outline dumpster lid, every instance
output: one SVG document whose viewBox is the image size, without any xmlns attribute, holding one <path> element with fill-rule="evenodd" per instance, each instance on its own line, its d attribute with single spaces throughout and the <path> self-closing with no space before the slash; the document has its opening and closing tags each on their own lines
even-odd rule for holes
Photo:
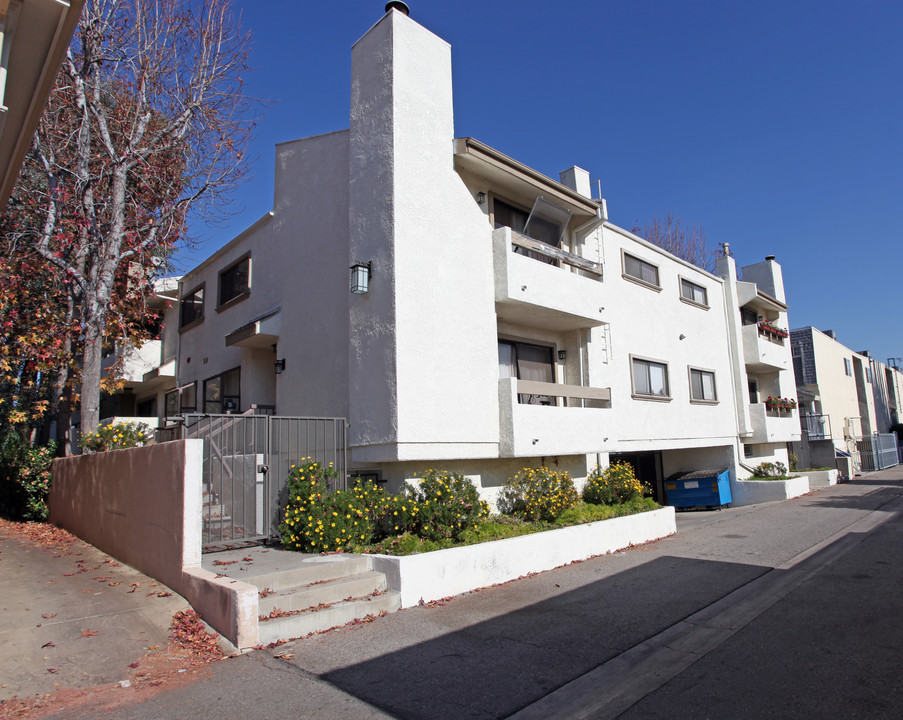
<svg viewBox="0 0 903 720">
<path fill-rule="evenodd" d="M 728 471 L 728 469 L 726 468 L 721 470 L 705 470 L 686 473 L 680 473 L 671 477 L 674 479 L 686 480 L 701 479 L 714 478 Z"/>
</svg>

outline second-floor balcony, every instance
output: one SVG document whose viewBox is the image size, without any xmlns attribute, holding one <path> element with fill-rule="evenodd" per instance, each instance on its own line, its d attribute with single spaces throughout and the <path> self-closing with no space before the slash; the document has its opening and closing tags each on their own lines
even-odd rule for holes
<svg viewBox="0 0 903 720">
<path fill-rule="evenodd" d="M 609 435 L 609 427 L 613 421 L 610 408 L 596 407 L 564 406 L 568 404 L 593 403 L 598 405 L 610 401 L 610 389 L 501 378 L 499 382 L 500 434 L 499 450 L 502 457 L 526 457 L 567 455 L 597 452 L 605 448 L 604 438 Z M 524 398 L 538 398 L 540 404 L 533 404 Z"/>
<path fill-rule="evenodd" d="M 750 404 L 750 416 L 752 428 L 752 435 L 748 442 L 759 443 L 776 443 L 791 442 L 800 440 L 801 434 L 800 423 L 797 410 L 782 410 L 770 409 L 763 403 Z"/>
<path fill-rule="evenodd" d="M 777 370 L 791 370 L 791 359 L 789 344 L 778 343 L 769 335 L 762 333 L 757 325 L 749 324 L 742 327 L 742 336 L 744 355 L 744 361 L 748 369 L 754 372 L 765 372 Z"/>
<path fill-rule="evenodd" d="M 601 265 L 502 227 L 493 232 L 493 246 L 496 310 L 500 319 L 532 326 L 568 330 L 599 326 L 603 324 L 604 297 Z"/>
</svg>

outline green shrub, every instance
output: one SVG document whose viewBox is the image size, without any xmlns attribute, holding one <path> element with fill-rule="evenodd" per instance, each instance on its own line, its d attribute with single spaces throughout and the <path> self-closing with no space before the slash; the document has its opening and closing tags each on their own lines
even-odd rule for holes
<svg viewBox="0 0 903 720">
<path fill-rule="evenodd" d="M 283 545 L 286 549 L 312 553 L 346 550 L 356 544 L 365 544 L 373 542 L 377 520 L 384 503 L 383 491 L 371 481 L 359 482 L 350 489 L 330 493 L 327 488 L 336 479 L 336 473 L 331 464 L 325 467 L 307 457 L 302 465 L 292 467 L 288 481 L 288 496 L 279 529 Z"/>
<path fill-rule="evenodd" d="M 446 538 L 456 538 L 466 530 L 472 527 L 489 514 L 489 506 L 480 500 L 478 490 L 470 480 L 458 473 L 429 469 L 416 486 L 406 482 L 404 495 L 393 499 L 392 514 L 389 518 L 392 527 L 405 527 L 424 540 L 438 540 Z M 404 501 L 410 500 L 410 508 Z"/>
<path fill-rule="evenodd" d="M 787 467 L 781 462 L 773 463 L 767 462 L 763 462 L 753 470 L 753 477 L 763 479 L 787 479 Z"/>
<path fill-rule="evenodd" d="M 52 440 L 48 445 L 32 448 L 22 446 L 4 458 L 0 470 L 0 513 L 11 518 L 36 521 L 46 520 L 48 512 L 47 501 L 52 478 L 51 466 L 56 454 L 56 443 Z"/>
<path fill-rule="evenodd" d="M 525 468 L 510 479 L 504 488 L 498 501 L 498 508 L 504 514 L 514 515 L 526 520 L 552 522 L 565 510 L 574 505 L 577 500 L 577 494 L 573 481 L 566 471 L 554 471 L 544 466 L 537 469 Z"/>
<path fill-rule="evenodd" d="M 97 432 L 83 435 L 80 442 L 82 448 L 92 452 L 102 452 L 112 450 L 145 446 L 152 439 L 153 434 L 150 428 L 143 423 L 129 422 L 127 423 L 115 423 L 99 428 Z"/>
<path fill-rule="evenodd" d="M 587 477 L 587 481 L 583 491 L 583 500 L 588 503 L 600 505 L 610 505 L 628 502 L 643 497 L 643 484 L 637 479 L 633 467 L 627 462 L 614 462 L 604 469 L 597 465 Z"/>
</svg>

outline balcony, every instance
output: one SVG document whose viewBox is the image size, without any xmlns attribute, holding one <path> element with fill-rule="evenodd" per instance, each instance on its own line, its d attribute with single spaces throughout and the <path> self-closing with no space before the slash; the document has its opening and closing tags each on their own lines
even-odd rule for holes
<svg viewBox="0 0 903 720">
<path fill-rule="evenodd" d="M 516 233 L 504 226 L 493 231 L 493 246 L 496 310 L 499 319 L 530 326 L 564 331 L 594 327 L 604 324 L 602 313 L 604 302 L 601 265 Z M 548 258 L 553 264 L 528 256 L 526 252 Z"/>
<path fill-rule="evenodd" d="M 752 435 L 747 441 L 754 443 L 777 443 L 799 441 L 801 436 L 800 422 L 796 410 L 768 410 L 765 403 L 750 404 L 750 414 L 752 429 Z"/>
<path fill-rule="evenodd" d="M 791 358 L 789 347 L 782 339 L 769 333 L 765 333 L 755 324 L 743 325 L 741 330 L 744 352 L 744 361 L 748 370 L 756 373 L 790 369 L 790 362 Z"/>
<path fill-rule="evenodd" d="M 608 409 L 519 403 L 519 395 L 598 401 L 610 401 L 610 389 L 518 380 L 514 378 L 501 378 L 499 382 L 500 431 L 499 453 L 501 457 L 527 457 L 568 455 L 598 452 L 604 447 L 604 439 L 609 433 L 607 428 L 613 417 Z"/>
</svg>

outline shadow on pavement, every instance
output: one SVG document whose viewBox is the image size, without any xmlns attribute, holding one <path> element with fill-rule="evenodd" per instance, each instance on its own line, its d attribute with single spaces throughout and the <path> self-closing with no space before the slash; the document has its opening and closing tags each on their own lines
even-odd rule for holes
<svg viewBox="0 0 903 720">
<path fill-rule="evenodd" d="M 665 557 L 478 624 L 353 665 L 325 673 L 321 677 L 345 691 L 402 718 L 429 718 L 433 720 L 504 717 L 612 658 L 768 571 L 765 567 L 671 557 Z"/>
</svg>

